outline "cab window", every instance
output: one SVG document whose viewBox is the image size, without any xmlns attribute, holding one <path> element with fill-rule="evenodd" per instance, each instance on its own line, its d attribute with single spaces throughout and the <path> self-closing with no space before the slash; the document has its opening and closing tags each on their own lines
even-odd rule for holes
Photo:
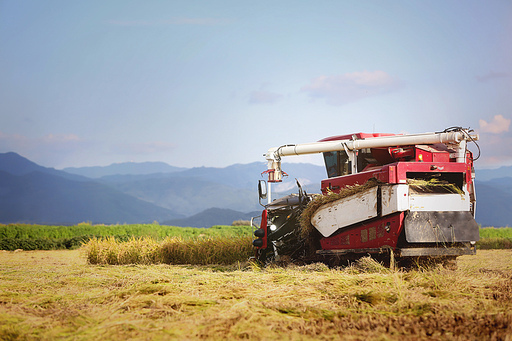
<svg viewBox="0 0 512 341">
<path fill-rule="evenodd" d="M 335 152 L 324 152 L 323 154 L 328 178 L 351 174 L 350 173 L 351 168 L 348 156 L 345 151 L 339 151 Z"/>
</svg>

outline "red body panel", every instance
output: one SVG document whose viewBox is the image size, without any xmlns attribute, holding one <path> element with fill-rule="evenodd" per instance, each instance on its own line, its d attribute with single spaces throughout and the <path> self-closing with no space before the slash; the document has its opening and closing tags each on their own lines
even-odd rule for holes
<svg viewBox="0 0 512 341">
<path fill-rule="evenodd" d="M 336 192 L 348 186 L 358 185 L 362 185 L 367 182 L 370 178 L 375 178 L 384 183 L 398 184 L 407 182 L 407 173 L 415 172 L 428 173 L 461 173 L 465 174 L 465 183 L 471 183 L 471 168 L 470 164 L 451 162 L 396 162 L 396 163 L 385 165 L 381 167 L 366 171 L 354 174 L 331 178 L 322 180 L 321 187 L 323 193 L 326 194 L 328 189 L 331 191 Z"/>
<path fill-rule="evenodd" d="M 398 136 L 398 134 L 380 133 L 354 133 L 356 134 L 351 134 L 335 136 L 325 138 L 319 141 L 320 142 L 332 141 L 353 139 L 354 136 L 357 139 L 363 139 L 376 137 L 393 136 Z"/>
<path fill-rule="evenodd" d="M 257 247 L 257 249 L 266 249 L 268 244 L 267 242 L 268 226 L 267 228 L 268 222 L 268 212 L 266 209 L 262 211 L 261 223 L 260 224 L 260 229 L 264 231 L 264 236 L 261 238 L 263 243 L 261 247 Z"/>
<path fill-rule="evenodd" d="M 375 221 L 351 228 L 347 228 L 347 230 L 333 236 L 320 239 L 322 249 L 326 250 L 335 249 L 355 249 L 378 248 L 388 246 L 392 248 L 396 247 L 398 239 L 403 227 L 403 222 L 405 214 L 403 212 L 394 214 Z"/>
</svg>

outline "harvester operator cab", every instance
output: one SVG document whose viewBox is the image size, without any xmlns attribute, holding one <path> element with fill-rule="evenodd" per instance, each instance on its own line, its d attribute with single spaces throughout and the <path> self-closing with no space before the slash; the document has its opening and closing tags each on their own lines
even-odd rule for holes
<svg viewBox="0 0 512 341">
<path fill-rule="evenodd" d="M 357 173 L 364 170 L 368 166 L 375 165 L 377 162 L 372 155 L 372 152 L 370 148 L 365 148 L 367 149 L 362 149 L 353 154 L 355 159 L 351 161 L 346 151 L 342 151 L 324 152 L 323 155 L 327 174 L 328 178 L 336 177 L 341 176 L 352 174 L 353 169 L 352 165 L 354 161 L 356 165 L 355 169 Z"/>
</svg>

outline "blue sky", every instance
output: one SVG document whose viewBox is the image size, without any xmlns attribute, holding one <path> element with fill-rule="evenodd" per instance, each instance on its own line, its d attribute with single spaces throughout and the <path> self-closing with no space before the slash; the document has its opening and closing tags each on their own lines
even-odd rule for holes
<svg viewBox="0 0 512 341">
<path fill-rule="evenodd" d="M 471 127 L 480 133 L 482 156 L 475 165 L 479 168 L 493 168 L 512 164 L 512 2 L 508 1 L 110 1 L 48 1 L 0 0 L 0 152 L 14 151 L 44 166 L 55 167 L 106 165 L 117 162 L 163 161 L 175 166 L 191 167 L 202 166 L 223 167 L 236 163 L 264 161 L 263 154 L 269 148 L 284 144 L 313 142 L 328 136 L 359 132 L 416 133 L 442 130 L 451 126 Z M 290 162 L 321 162 L 321 157 L 289 157 Z"/>
</svg>

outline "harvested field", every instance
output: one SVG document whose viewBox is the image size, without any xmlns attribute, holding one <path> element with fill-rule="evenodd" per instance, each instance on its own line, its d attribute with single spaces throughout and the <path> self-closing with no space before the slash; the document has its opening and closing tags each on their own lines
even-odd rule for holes
<svg viewBox="0 0 512 341">
<path fill-rule="evenodd" d="M 114 339 L 326 339 L 405 339 L 511 340 L 512 334 L 512 252 L 508 250 L 482 250 L 475 256 L 459 257 L 457 271 L 440 268 L 415 270 L 407 272 L 389 270 L 366 258 L 355 266 L 341 269 L 329 269 L 321 263 L 304 266 L 276 267 L 263 269 L 248 263 L 240 263 L 229 266 L 121 265 L 89 265 L 80 250 L 2 252 L 0 259 L 0 340 L 59 339 L 65 340 Z"/>
</svg>

